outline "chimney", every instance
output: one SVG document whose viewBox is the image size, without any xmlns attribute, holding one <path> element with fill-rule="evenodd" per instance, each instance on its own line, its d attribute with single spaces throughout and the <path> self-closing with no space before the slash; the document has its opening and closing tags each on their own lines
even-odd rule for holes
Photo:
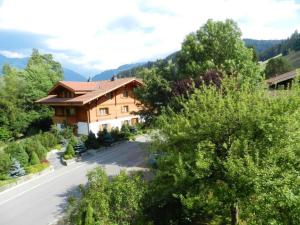
<svg viewBox="0 0 300 225">
<path fill-rule="evenodd" d="M 117 80 L 117 76 L 115 75 L 113 75 L 111 79 L 111 81 L 113 81 Z"/>
</svg>

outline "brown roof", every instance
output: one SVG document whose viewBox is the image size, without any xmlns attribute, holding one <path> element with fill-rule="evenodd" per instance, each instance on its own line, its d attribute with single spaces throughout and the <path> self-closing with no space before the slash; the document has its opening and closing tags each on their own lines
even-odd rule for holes
<svg viewBox="0 0 300 225">
<path fill-rule="evenodd" d="M 58 104 L 79 105 L 83 105 L 110 92 L 119 88 L 129 83 L 134 82 L 138 83 L 140 85 L 142 84 L 141 80 L 132 77 L 130 78 L 120 78 L 116 80 L 112 81 L 108 80 L 93 82 L 77 82 L 61 81 L 56 84 L 49 92 L 48 96 L 35 102 L 42 104 Z M 58 86 L 62 86 L 76 93 L 83 92 L 83 94 L 73 98 L 58 98 L 57 95 L 51 94 Z"/>
<path fill-rule="evenodd" d="M 292 71 L 291 71 L 278 76 L 267 79 L 266 82 L 269 86 L 277 84 L 281 82 L 295 78 L 296 74 L 296 70 Z"/>
</svg>

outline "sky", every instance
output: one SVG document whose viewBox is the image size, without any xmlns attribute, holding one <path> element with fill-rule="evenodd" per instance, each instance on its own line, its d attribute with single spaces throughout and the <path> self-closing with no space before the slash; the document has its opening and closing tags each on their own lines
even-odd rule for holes
<svg viewBox="0 0 300 225">
<path fill-rule="evenodd" d="M 43 53 L 52 53 L 55 59 L 67 67 L 88 76 L 107 69 L 115 68 L 123 64 L 153 60 L 164 57 L 180 49 L 182 43 L 186 35 L 198 29 L 209 19 L 219 20 L 232 19 L 237 22 L 243 34 L 242 38 L 269 39 L 284 39 L 297 29 L 300 30 L 300 0 L 168 0 L 51 0 L 0 0 L 0 53 L 8 57 L 25 57 L 30 55 L 32 48 L 37 48 Z"/>
</svg>

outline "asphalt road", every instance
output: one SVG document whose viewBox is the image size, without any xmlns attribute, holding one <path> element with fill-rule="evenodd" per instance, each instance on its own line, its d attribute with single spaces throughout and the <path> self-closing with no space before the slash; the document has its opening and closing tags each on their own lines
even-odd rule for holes
<svg viewBox="0 0 300 225">
<path fill-rule="evenodd" d="M 68 195 L 76 191 L 79 184 L 84 184 L 87 182 L 86 173 L 93 168 L 100 165 L 104 167 L 108 175 L 114 175 L 119 173 L 123 169 L 131 169 L 143 165 L 146 156 L 146 152 L 143 147 L 146 139 L 141 136 L 136 141 L 123 143 L 93 154 L 89 154 L 82 158 L 82 160 L 66 167 L 57 167 L 53 172 L 42 175 L 25 183 L 18 185 L 13 188 L 0 193 L 0 225 L 48 225 L 59 219 L 63 213 Z"/>
</svg>

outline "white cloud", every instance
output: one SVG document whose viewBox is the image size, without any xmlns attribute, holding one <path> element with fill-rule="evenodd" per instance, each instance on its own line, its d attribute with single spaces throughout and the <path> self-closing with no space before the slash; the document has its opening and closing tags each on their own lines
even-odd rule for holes
<svg viewBox="0 0 300 225">
<path fill-rule="evenodd" d="M 25 58 L 26 56 L 26 55 L 21 53 L 12 51 L 4 50 L 0 50 L 0 54 L 7 57 L 8 58 Z"/>
<path fill-rule="evenodd" d="M 4 0 L 0 10 L 0 29 L 13 29 L 51 36 L 46 40 L 47 48 L 56 52 L 64 52 L 53 54 L 59 59 L 91 69 L 100 70 L 111 68 L 127 63 L 156 58 L 165 55 L 179 49 L 184 37 L 189 33 L 196 30 L 209 18 L 220 20 L 231 18 L 237 21 L 243 33 L 243 37 L 266 39 L 279 39 L 288 37 L 296 28 L 300 28 L 299 4 L 292 0 L 254 0 L 250 1 L 232 0 L 209 0 L 205 1 L 193 0 L 153 0 L 149 1 L 135 0 L 110 1 L 90 0 Z M 75 55 L 67 55 L 70 51 L 79 53 Z M 119 24 L 125 29 L 118 29 Z M 114 24 L 114 29 L 109 25 Z"/>
</svg>

